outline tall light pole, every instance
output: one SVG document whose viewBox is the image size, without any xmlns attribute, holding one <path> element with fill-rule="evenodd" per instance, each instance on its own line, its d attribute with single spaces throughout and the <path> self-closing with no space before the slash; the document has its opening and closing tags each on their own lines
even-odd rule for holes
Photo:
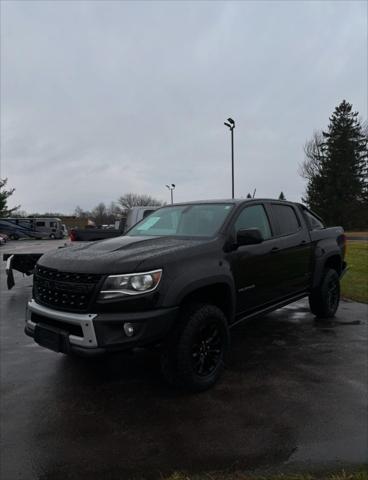
<svg viewBox="0 0 368 480">
<path fill-rule="evenodd" d="M 175 184 L 169 184 L 171 185 L 166 185 L 166 187 L 170 190 L 171 196 L 171 204 L 173 204 L 173 191 L 175 188 Z"/>
<path fill-rule="evenodd" d="M 228 118 L 226 123 L 225 121 L 224 124 L 225 125 L 230 128 L 231 134 L 231 155 L 232 173 L 232 198 L 234 198 L 234 134 L 235 122 L 232 118 Z"/>
</svg>

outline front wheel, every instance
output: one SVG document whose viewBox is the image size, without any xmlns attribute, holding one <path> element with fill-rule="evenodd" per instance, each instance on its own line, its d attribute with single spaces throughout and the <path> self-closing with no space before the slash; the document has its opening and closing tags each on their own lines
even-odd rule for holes
<svg viewBox="0 0 368 480">
<path fill-rule="evenodd" d="M 340 282 L 338 273 L 333 269 L 327 269 L 324 274 L 320 286 L 311 293 L 309 297 L 309 303 L 312 313 L 319 318 L 332 318 L 335 314 L 339 305 L 340 297 Z"/>
<path fill-rule="evenodd" d="M 226 316 L 217 306 L 205 304 L 196 304 L 184 309 L 177 327 L 168 338 L 161 359 L 162 372 L 166 380 L 171 384 L 193 391 L 203 391 L 214 385 L 222 373 L 225 359 L 229 346 L 229 331 Z"/>
</svg>

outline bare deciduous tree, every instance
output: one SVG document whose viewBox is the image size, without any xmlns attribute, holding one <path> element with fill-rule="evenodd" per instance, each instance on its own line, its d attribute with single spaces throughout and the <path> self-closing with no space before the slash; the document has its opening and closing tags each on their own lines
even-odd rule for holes
<svg viewBox="0 0 368 480">
<path fill-rule="evenodd" d="M 309 180 L 319 174 L 321 169 L 323 156 L 324 156 L 324 141 L 323 136 L 321 131 L 315 131 L 311 139 L 306 142 L 304 147 L 305 159 L 299 168 L 299 172 L 302 177 Z"/>
<path fill-rule="evenodd" d="M 152 197 L 148 195 L 144 195 L 132 193 L 128 193 L 121 196 L 118 200 L 118 202 L 124 210 L 128 210 L 133 207 L 138 206 L 162 206 L 163 202 Z"/>
<path fill-rule="evenodd" d="M 97 225 L 101 225 L 105 223 L 107 220 L 107 210 L 105 204 L 101 201 L 92 211 L 92 217 Z"/>
<path fill-rule="evenodd" d="M 91 212 L 89 211 L 84 210 L 79 206 L 77 206 L 74 211 L 74 215 L 79 218 L 86 218 L 91 217 Z"/>
</svg>

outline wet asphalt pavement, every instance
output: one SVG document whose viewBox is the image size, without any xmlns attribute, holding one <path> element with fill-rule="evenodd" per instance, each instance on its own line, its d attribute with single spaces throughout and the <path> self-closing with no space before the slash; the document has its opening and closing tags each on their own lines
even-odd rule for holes
<svg viewBox="0 0 368 480">
<path fill-rule="evenodd" d="M 118 354 L 96 359 L 73 359 L 41 348 L 23 333 L 25 304 L 31 293 L 31 279 L 16 275 L 16 288 L 7 292 L 2 265 L 1 288 L 1 479 L 98 479 L 159 478 L 178 470 L 193 472 L 221 470 L 295 471 L 340 468 L 368 463 L 368 427 L 367 398 L 368 352 L 367 305 L 342 301 L 336 320 L 326 324 L 318 323 L 309 312 L 304 300 L 232 331 L 232 359 L 220 382 L 211 390 L 201 394 L 191 395 L 172 390 L 163 383 L 159 370 L 159 356 L 157 351 L 138 351 L 134 355 Z"/>
</svg>

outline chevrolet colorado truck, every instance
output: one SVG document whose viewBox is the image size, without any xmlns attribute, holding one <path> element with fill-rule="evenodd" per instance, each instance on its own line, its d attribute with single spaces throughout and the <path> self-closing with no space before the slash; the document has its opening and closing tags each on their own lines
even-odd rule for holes
<svg viewBox="0 0 368 480">
<path fill-rule="evenodd" d="M 269 199 L 207 201 L 172 205 L 160 208 L 132 228 L 124 236 L 87 244 L 70 246 L 46 253 L 39 258 L 34 274 L 33 299 L 28 302 L 25 332 L 41 346 L 67 354 L 89 355 L 159 345 L 161 349 L 161 363 L 163 375 L 170 383 L 194 391 L 205 390 L 214 384 L 220 376 L 229 349 L 231 328 L 238 323 L 272 311 L 307 296 L 311 310 L 319 318 L 333 317 L 339 305 L 340 279 L 346 269 L 345 256 L 345 236 L 342 227 L 325 228 L 321 219 L 301 204 Z"/>
</svg>

